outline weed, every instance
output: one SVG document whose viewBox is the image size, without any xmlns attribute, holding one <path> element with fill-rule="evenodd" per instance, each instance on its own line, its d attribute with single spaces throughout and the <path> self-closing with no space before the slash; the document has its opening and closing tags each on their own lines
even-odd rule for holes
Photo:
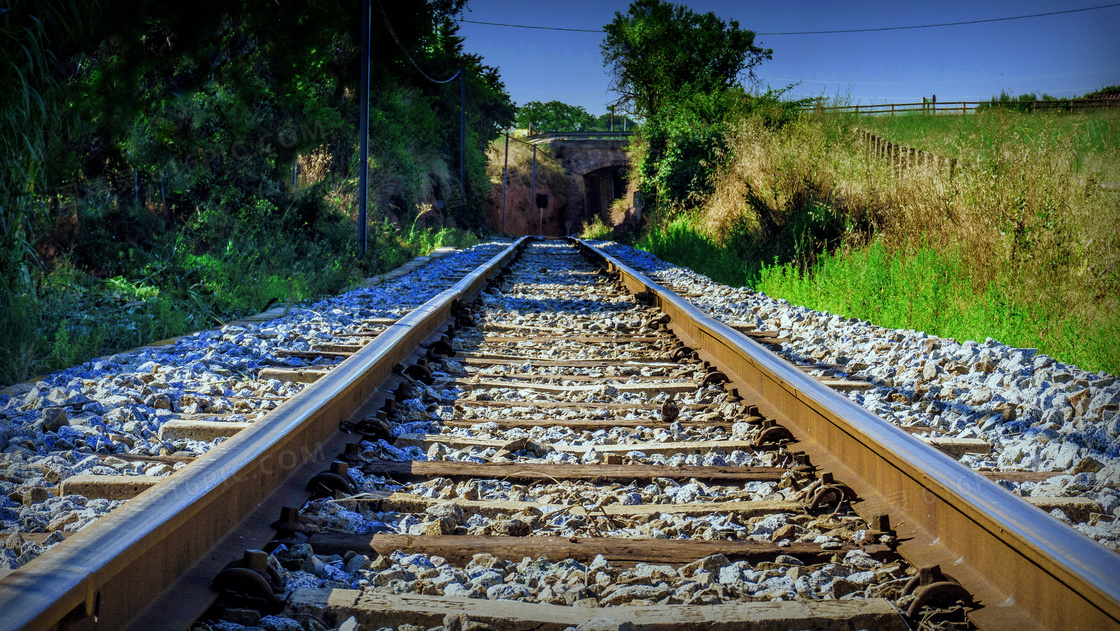
<svg viewBox="0 0 1120 631">
<path fill-rule="evenodd" d="M 605 224 L 600 217 L 596 216 L 591 223 L 585 225 L 580 238 L 591 240 L 608 240 L 613 238 L 614 234 L 614 230 Z"/>
<path fill-rule="evenodd" d="M 1007 344 L 1034 347 L 1088 369 L 1120 370 L 1116 333 L 1120 320 L 1120 193 L 1096 185 L 1120 170 L 1120 155 L 1100 148 L 1115 147 L 1115 112 L 1062 116 L 991 109 L 969 117 L 912 116 L 869 118 L 811 113 L 777 127 L 754 115 L 738 119 L 727 133 L 724 167 L 714 175 L 711 195 L 695 210 L 654 220 L 638 246 L 730 284 L 755 284 L 768 293 L 810 306 L 865 318 L 883 326 L 920 328 L 934 334 L 973 339 L 993 337 Z M 897 172 L 858 145 L 851 128 L 859 125 L 901 144 L 959 158 L 961 166 L 952 174 L 929 166 Z"/>
</svg>

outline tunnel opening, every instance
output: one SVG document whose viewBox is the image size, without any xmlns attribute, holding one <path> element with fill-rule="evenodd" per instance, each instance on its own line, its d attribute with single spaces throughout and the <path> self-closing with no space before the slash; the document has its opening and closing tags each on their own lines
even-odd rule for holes
<svg viewBox="0 0 1120 631">
<path fill-rule="evenodd" d="M 625 210 L 616 210 L 612 208 L 617 200 L 626 198 L 628 189 L 628 169 L 623 166 L 608 166 L 588 172 L 584 176 L 585 200 L 583 222 L 588 223 L 593 222 L 596 217 L 608 225 L 618 225 L 623 219 Z"/>
</svg>

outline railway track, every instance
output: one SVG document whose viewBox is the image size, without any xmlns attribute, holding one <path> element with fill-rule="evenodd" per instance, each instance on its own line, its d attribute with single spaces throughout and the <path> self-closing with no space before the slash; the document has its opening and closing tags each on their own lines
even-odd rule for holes
<svg viewBox="0 0 1120 631">
<path fill-rule="evenodd" d="M 288 351 L 331 361 L 274 376 L 313 382 L 254 422 L 237 424 L 231 437 L 102 518 L 0 581 L 0 607 L 6 628 L 143 628 L 233 623 L 270 628 L 390 627 L 619 628 L 619 624 L 703 628 L 944 628 L 969 620 L 982 628 L 1110 628 L 1120 621 L 1118 563 L 1114 554 L 1011 495 L 929 446 L 886 424 L 742 334 L 702 316 L 688 303 L 585 244 L 521 243 L 509 248 L 432 300 L 372 336 Z M 187 419 L 181 432 L 204 431 L 205 425 Z"/>
</svg>

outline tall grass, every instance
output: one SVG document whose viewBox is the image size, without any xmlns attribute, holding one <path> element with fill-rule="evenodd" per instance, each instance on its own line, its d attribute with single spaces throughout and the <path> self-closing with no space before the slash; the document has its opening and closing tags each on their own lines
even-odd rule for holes
<svg viewBox="0 0 1120 631">
<path fill-rule="evenodd" d="M 325 209 L 312 232 L 271 230 L 262 220 L 256 228 L 240 225 L 230 226 L 223 243 L 196 253 L 195 242 L 208 227 L 198 224 L 157 236 L 149 249 L 127 246 L 97 261 L 99 270 L 116 275 L 103 279 L 63 258 L 27 292 L 0 292 L 0 335 L 11 342 L 0 348 L 0 387 L 40 374 L 78 364 L 99 356 L 207 328 L 278 305 L 296 304 L 345 291 L 366 275 L 387 271 L 417 256 L 445 246 L 465 247 L 478 242 L 475 236 L 458 228 L 430 231 L 416 225 L 404 230 L 386 222 L 371 226 L 367 259 L 358 260 L 354 227 L 338 209 Z M 198 221 L 216 221 L 221 212 L 208 219 L 201 216 Z M 117 267 L 109 267 L 110 259 L 119 261 Z"/>
<path fill-rule="evenodd" d="M 926 246 L 910 252 L 889 252 L 878 239 L 871 246 L 860 250 L 824 254 L 813 268 L 805 272 L 788 265 L 763 268 L 756 288 L 764 293 L 812 308 L 864 319 L 886 327 L 922 330 L 934 335 L 981 341 L 989 337 L 1013 346 L 1038 348 L 1090 370 L 1104 369 L 1114 373 L 1120 365 L 1120 319 L 1112 317 L 1089 323 L 1057 301 L 1033 300 L 999 281 L 981 290 L 974 287 L 969 262 L 954 252 L 945 253 Z"/>
<path fill-rule="evenodd" d="M 697 225 L 696 215 L 678 215 L 657 229 L 647 231 L 638 239 L 636 246 L 661 258 L 684 266 L 707 276 L 715 281 L 734 286 L 749 284 L 758 270 L 751 267 L 751 259 L 743 257 L 732 249 L 729 243 L 721 243 L 705 232 L 703 228 Z"/>
<path fill-rule="evenodd" d="M 658 222 L 639 246 L 727 281 L 754 284 L 773 295 L 891 326 L 923 329 L 941 335 L 974 339 L 992 337 L 1009 344 L 1034 347 L 1088 369 L 1120 372 L 1120 195 L 1096 185 L 1120 167 L 1118 152 L 1100 150 L 1111 137 L 1114 114 L 1064 116 L 989 110 L 967 118 L 929 117 L 902 122 L 815 113 L 776 128 L 755 117 L 740 120 L 728 133 L 725 165 L 714 180 L 714 193 L 699 209 Z M 881 124 L 877 132 L 893 141 L 957 157 L 965 164 L 952 174 L 934 169 L 911 169 L 896 176 L 887 164 L 858 147 L 852 128 Z M 897 127 L 911 134 L 888 135 Z"/>
<path fill-rule="evenodd" d="M 999 135 L 1012 135 L 1036 141 L 1076 144 L 1073 169 L 1078 174 L 1093 174 L 1107 181 L 1120 181 L 1120 164 L 1115 155 L 1120 143 L 1120 108 L 1108 108 L 1090 112 L 1027 114 L 1003 110 L 998 113 L 987 111 L 978 116 L 932 115 L 918 112 L 889 116 L 864 116 L 856 124 L 898 143 L 947 157 L 973 160 L 976 146 L 999 142 Z"/>
</svg>

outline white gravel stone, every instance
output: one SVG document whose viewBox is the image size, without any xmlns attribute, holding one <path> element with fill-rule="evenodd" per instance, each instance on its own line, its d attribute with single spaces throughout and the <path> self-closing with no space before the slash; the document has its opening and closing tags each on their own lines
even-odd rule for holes
<svg viewBox="0 0 1120 631">
<path fill-rule="evenodd" d="M 691 271 L 661 261 L 647 253 L 614 243 L 603 243 L 598 246 L 672 290 L 694 295 L 689 300 L 715 319 L 735 323 L 748 322 L 792 338 L 779 352 L 790 360 L 839 364 L 841 369 L 821 372 L 822 376 L 868 380 L 876 385 L 871 390 L 849 392 L 846 396 L 890 423 L 930 429 L 927 435 L 983 439 L 992 445 L 992 455 L 968 455 L 960 461 L 973 468 L 1041 471 L 1071 471 L 1087 458 L 1101 466 L 1097 485 L 1065 493 L 1107 502 L 1101 490 L 1120 486 L 1120 381 L 1113 375 L 1085 371 L 1029 349 L 1005 346 L 990 338 L 980 342 L 934 337 L 920 331 L 883 328 L 860 320 L 811 310 L 746 289 L 726 287 Z M 1102 530 L 1120 534 L 1120 521 Z M 1038 493 L 1049 493 L 1053 487 L 1044 487 Z"/>
</svg>

